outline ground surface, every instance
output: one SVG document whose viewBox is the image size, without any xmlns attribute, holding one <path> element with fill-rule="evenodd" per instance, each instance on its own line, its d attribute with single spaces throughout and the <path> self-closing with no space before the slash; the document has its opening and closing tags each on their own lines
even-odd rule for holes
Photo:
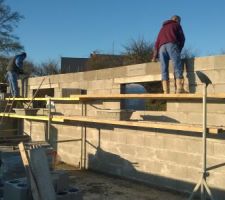
<svg viewBox="0 0 225 200">
<path fill-rule="evenodd" d="M 79 170 L 67 165 L 61 164 L 57 166 L 58 169 L 62 169 L 68 171 L 69 175 L 70 175 L 71 185 L 78 188 L 82 191 L 84 200 L 184 200 L 188 198 L 186 196 L 172 192 L 164 191 L 134 182 L 120 179 L 113 177 L 108 176 L 90 171 Z"/>
</svg>

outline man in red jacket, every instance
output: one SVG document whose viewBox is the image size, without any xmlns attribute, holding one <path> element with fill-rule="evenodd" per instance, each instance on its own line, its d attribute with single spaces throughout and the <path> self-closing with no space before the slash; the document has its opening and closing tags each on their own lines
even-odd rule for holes
<svg viewBox="0 0 225 200">
<path fill-rule="evenodd" d="M 181 18 L 176 15 L 171 18 L 171 19 L 164 22 L 162 27 L 158 35 L 157 39 L 155 43 L 155 49 L 152 61 L 156 63 L 156 59 L 158 56 L 161 64 L 162 80 L 162 84 L 164 93 L 169 93 L 169 71 L 168 69 L 169 65 L 169 61 L 171 58 L 174 68 L 174 72 L 176 84 L 176 93 L 183 93 L 184 91 L 184 87 L 183 68 L 180 56 L 182 48 L 183 48 L 185 41 L 185 37 L 182 28 L 180 24 Z"/>
</svg>

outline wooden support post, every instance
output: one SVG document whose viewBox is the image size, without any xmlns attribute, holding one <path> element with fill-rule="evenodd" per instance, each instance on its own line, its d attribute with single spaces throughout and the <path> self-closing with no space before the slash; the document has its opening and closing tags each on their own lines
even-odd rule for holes
<svg viewBox="0 0 225 200">
<path fill-rule="evenodd" d="M 30 184 L 32 195 L 34 200 L 41 200 L 37 185 L 36 180 L 30 167 L 29 161 L 27 155 L 26 150 L 25 150 L 23 142 L 22 142 L 18 145 L 19 147 L 20 152 L 24 167 L 25 167 L 26 175 L 27 175 L 27 179 Z"/>
<path fill-rule="evenodd" d="M 49 107 L 48 108 L 48 127 L 47 136 L 47 140 L 49 143 L 51 131 L 51 99 L 49 99 L 48 102 Z"/>
</svg>

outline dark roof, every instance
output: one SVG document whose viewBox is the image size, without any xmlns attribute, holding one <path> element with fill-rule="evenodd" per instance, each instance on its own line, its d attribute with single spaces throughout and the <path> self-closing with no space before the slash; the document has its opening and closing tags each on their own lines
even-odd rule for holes
<svg viewBox="0 0 225 200">
<path fill-rule="evenodd" d="M 62 57 L 61 60 L 61 73 L 68 73 L 77 72 L 81 72 L 86 70 L 86 64 L 88 60 L 88 58 L 76 58 L 66 57 Z"/>
</svg>

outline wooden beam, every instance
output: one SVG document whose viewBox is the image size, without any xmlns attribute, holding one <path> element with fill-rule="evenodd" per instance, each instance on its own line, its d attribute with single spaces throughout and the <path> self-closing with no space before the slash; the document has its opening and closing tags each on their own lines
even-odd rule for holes
<svg viewBox="0 0 225 200">
<path fill-rule="evenodd" d="M 53 101 L 77 101 L 81 100 L 100 99 L 156 99 L 175 100 L 202 99 L 202 94 L 187 93 L 183 94 L 165 94 L 158 93 L 154 94 L 109 94 L 89 95 L 72 95 L 69 97 L 61 97 L 41 98 L 34 98 L 34 101 L 47 101 L 50 99 Z M 210 99 L 225 99 L 225 93 L 219 93 L 217 94 L 208 94 L 208 96 L 206 96 Z M 14 100 L 19 101 L 29 101 L 33 98 L 29 97 L 31 98 L 14 98 Z M 13 98 L 5 98 L 5 100 L 13 100 Z"/>
<path fill-rule="evenodd" d="M 28 181 L 29 181 L 31 188 L 32 195 L 34 200 L 41 200 L 39 191 L 37 185 L 36 180 L 33 173 L 31 168 L 30 167 L 30 166 L 26 150 L 25 149 L 23 142 L 22 142 L 18 145 L 19 147 L 20 152 L 24 167 L 25 167 L 25 169 Z"/>
<path fill-rule="evenodd" d="M 51 121 L 56 122 L 75 121 L 89 123 L 106 124 L 110 125 L 127 126 L 133 127 L 152 128 L 160 129 L 173 130 L 188 131 L 201 133 L 202 131 L 202 126 L 200 125 L 180 124 L 178 123 L 155 122 L 153 122 L 147 121 L 149 122 L 143 121 L 136 122 L 132 121 L 124 121 L 112 120 L 98 119 L 89 117 L 79 116 L 53 116 Z M 19 118 L 27 119 L 44 121 L 48 121 L 48 116 L 28 116 L 12 114 L 8 114 L 0 113 L 0 116 L 4 115 L 4 117 Z M 222 128 L 220 127 L 208 127 L 208 132 L 214 134 L 218 134 L 219 132 Z"/>
<path fill-rule="evenodd" d="M 54 97 L 48 98 L 50 97 L 46 98 L 42 98 L 36 97 L 38 98 L 34 98 L 33 101 L 48 101 L 50 99 L 53 101 L 79 101 L 79 97 Z M 12 100 L 19 101 L 31 101 L 32 99 L 32 97 L 27 97 L 29 98 L 5 98 L 5 100 L 9 100 L 14 101 Z"/>
<path fill-rule="evenodd" d="M 178 130 L 182 131 L 195 132 L 202 133 L 202 127 L 203 126 L 199 125 L 182 124 L 176 123 L 156 122 L 144 121 L 138 121 L 140 122 L 134 121 L 124 121 L 112 120 L 98 119 L 89 117 L 75 116 L 71 116 L 69 117 L 65 116 L 62 118 L 66 121 L 75 121 L 89 123 L 107 124 L 109 125 L 128 126 L 132 127 L 151 128 L 161 129 L 170 130 Z M 208 132 L 214 134 L 218 134 L 221 129 L 222 128 L 214 127 L 208 127 Z"/>
<path fill-rule="evenodd" d="M 37 147 L 39 148 L 34 148 L 30 150 L 28 155 L 31 168 L 34 176 L 36 180 L 36 184 L 41 198 L 41 200 L 56 200 L 56 195 L 53 184 L 52 179 L 49 168 L 47 157 L 45 151 L 42 147 Z"/>
<path fill-rule="evenodd" d="M 175 100 L 184 100 L 195 99 L 200 100 L 203 98 L 202 94 L 194 94 L 190 93 L 180 94 L 161 94 L 156 93 L 158 94 L 111 94 L 107 95 L 103 94 L 95 95 L 72 95 L 69 97 L 74 98 L 79 98 L 80 100 L 103 99 L 144 99 L 156 99 Z M 225 99 L 225 93 L 220 93 L 222 94 L 209 94 L 207 97 L 210 99 Z"/>
<path fill-rule="evenodd" d="M 12 113 L 0 113 L 0 116 L 13 118 L 28 119 L 34 120 L 47 121 L 49 120 L 48 116 L 36 116 L 20 115 Z M 64 119 L 60 117 L 53 116 L 51 120 L 51 121 L 56 122 L 64 122 Z"/>
</svg>

